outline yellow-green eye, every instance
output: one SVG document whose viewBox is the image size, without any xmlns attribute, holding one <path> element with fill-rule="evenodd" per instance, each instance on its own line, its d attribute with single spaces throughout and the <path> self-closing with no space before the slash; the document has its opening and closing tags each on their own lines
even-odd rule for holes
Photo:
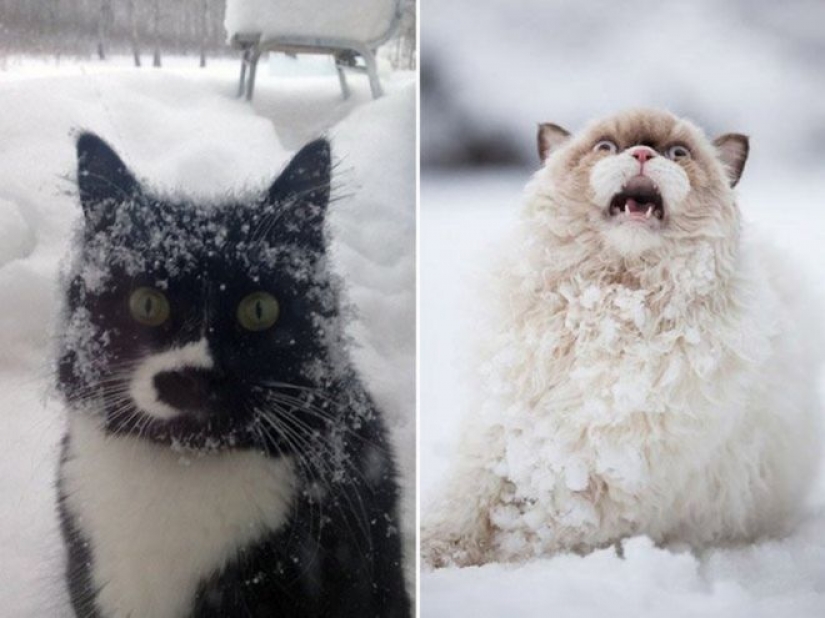
<svg viewBox="0 0 825 618">
<path fill-rule="evenodd" d="M 170 309 L 168 301 L 163 293 L 153 288 L 147 287 L 139 287 L 131 295 L 129 301 L 129 306 L 132 317 L 140 323 L 149 326 L 157 326 L 165 322 L 168 318 L 170 314 Z"/>
<path fill-rule="evenodd" d="M 280 310 L 278 301 L 270 294 L 265 292 L 255 292 L 245 297 L 238 305 L 237 314 L 237 318 L 242 327 L 251 331 L 261 331 L 270 328 L 278 319 Z"/>
</svg>

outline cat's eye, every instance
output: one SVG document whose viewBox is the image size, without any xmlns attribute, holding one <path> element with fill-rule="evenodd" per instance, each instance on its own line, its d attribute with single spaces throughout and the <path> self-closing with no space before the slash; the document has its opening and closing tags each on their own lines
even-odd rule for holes
<svg viewBox="0 0 825 618">
<path fill-rule="evenodd" d="M 163 293 L 151 287 L 140 287 L 133 291 L 129 300 L 129 306 L 132 317 L 139 323 L 149 326 L 158 326 L 164 323 L 168 318 L 170 314 L 170 307 L 168 301 Z"/>
<path fill-rule="evenodd" d="M 672 160 L 676 160 L 686 158 L 690 156 L 690 151 L 686 147 L 682 145 L 677 144 L 669 147 L 666 152 L 667 157 Z"/>
<path fill-rule="evenodd" d="M 264 292 L 255 292 L 242 299 L 238 306 L 237 313 L 237 319 L 241 326 L 246 329 L 252 331 L 261 331 L 272 327 L 279 317 L 280 309 L 279 303 L 271 294 Z"/>
<path fill-rule="evenodd" d="M 610 140 L 606 139 L 602 139 L 596 143 L 593 149 L 596 152 L 603 152 L 607 153 L 614 154 L 618 151 L 618 147 L 616 143 Z"/>
</svg>

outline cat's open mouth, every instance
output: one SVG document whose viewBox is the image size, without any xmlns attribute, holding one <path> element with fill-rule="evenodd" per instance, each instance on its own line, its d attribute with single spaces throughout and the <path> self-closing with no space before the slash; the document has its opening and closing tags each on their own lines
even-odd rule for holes
<svg viewBox="0 0 825 618">
<path fill-rule="evenodd" d="M 662 220 L 665 214 L 663 199 L 657 187 L 649 177 L 639 175 L 632 178 L 628 181 L 619 193 L 615 194 L 610 203 L 608 211 L 611 217 L 619 217 L 624 220 L 643 221 Z"/>
</svg>

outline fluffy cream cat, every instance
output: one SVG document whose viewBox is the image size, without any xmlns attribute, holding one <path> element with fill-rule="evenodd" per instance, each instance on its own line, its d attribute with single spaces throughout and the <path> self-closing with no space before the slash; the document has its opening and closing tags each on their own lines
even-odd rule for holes
<svg viewBox="0 0 825 618">
<path fill-rule="evenodd" d="M 468 415 L 457 461 L 442 498 L 425 511 L 422 539 L 423 563 L 436 566 L 519 560 L 558 551 L 588 551 L 636 534 L 646 534 L 659 543 L 681 542 L 696 547 L 741 542 L 784 532 L 801 507 L 818 460 L 819 404 L 816 387 L 819 348 L 813 343 L 793 272 L 766 248 L 753 243 L 743 234 L 734 192 L 748 154 L 748 139 L 732 133 L 710 142 L 696 125 L 660 110 L 631 110 L 592 124 L 575 137 L 551 123 L 539 127 L 539 151 L 544 164 L 528 186 L 522 226 L 495 281 L 497 307 L 493 309 L 478 408 Z"/>
</svg>

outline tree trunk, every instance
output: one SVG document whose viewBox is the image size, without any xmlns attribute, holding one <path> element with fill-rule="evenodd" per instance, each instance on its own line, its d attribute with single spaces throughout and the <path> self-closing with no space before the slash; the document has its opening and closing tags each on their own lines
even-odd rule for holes
<svg viewBox="0 0 825 618">
<path fill-rule="evenodd" d="M 154 39 L 153 62 L 153 67 L 161 67 L 160 36 L 160 4 L 159 0 L 153 0 L 153 29 Z"/>
<path fill-rule="evenodd" d="M 200 45 L 199 49 L 200 53 L 200 62 L 199 66 L 202 68 L 206 67 L 206 53 L 207 41 L 209 33 L 208 23 L 209 23 L 208 19 L 210 8 L 209 0 L 201 0 L 201 12 L 199 22 L 199 33 Z"/>
<path fill-rule="evenodd" d="M 127 10 L 130 32 L 130 42 L 134 59 L 135 66 L 140 68 L 141 62 L 136 18 L 135 11 L 134 0 L 127 0 Z"/>
<path fill-rule="evenodd" d="M 108 44 L 108 33 L 113 21 L 112 0 L 100 0 L 100 13 L 98 17 L 98 38 L 97 51 L 100 60 L 106 60 L 106 48 Z"/>
</svg>

